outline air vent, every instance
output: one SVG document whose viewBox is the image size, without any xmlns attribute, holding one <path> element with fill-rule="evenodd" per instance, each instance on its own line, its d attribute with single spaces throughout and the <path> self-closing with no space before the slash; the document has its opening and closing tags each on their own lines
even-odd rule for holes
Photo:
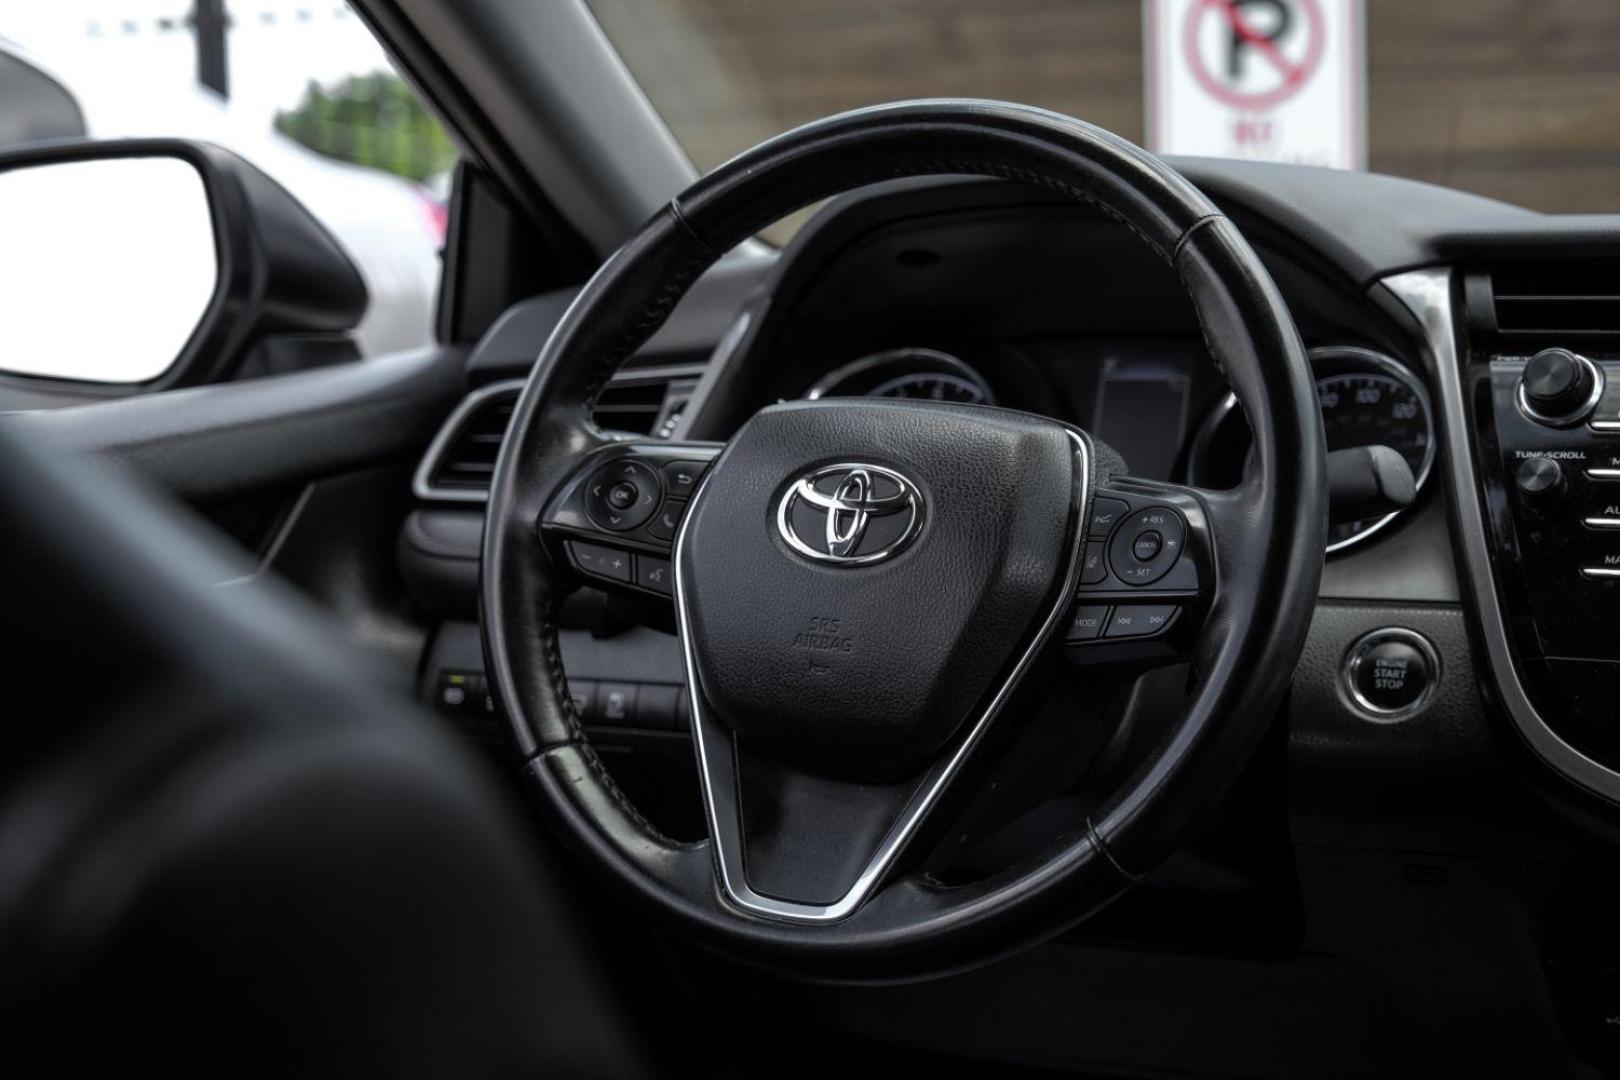
<svg viewBox="0 0 1620 1080">
<path fill-rule="evenodd" d="M 523 380 L 508 380 L 481 388 L 464 399 L 441 429 L 418 469 L 412 485 L 418 498 L 445 501 L 485 501 L 495 462 Z M 624 371 L 614 377 L 600 395 L 595 413 L 596 424 L 606 429 L 659 438 L 670 438 L 702 368 L 689 365 L 669 366 Z"/>
<path fill-rule="evenodd" d="M 1597 262 L 1548 266 L 1525 266 L 1498 270 L 1491 275 L 1497 329 L 1504 334 L 1537 334 L 1582 335 L 1620 333 L 1620 263 Z"/>
<path fill-rule="evenodd" d="M 517 387 L 481 397 L 467 410 L 428 478 L 429 486 L 440 492 L 472 492 L 480 495 L 487 493 L 499 449 L 513 412 Z"/>
<path fill-rule="evenodd" d="M 598 398 L 595 414 L 596 423 L 602 428 L 642 435 L 651 433 L 661 413 L 668 388 L 668 381 L 663 379 L 616 380 L 603 389 Z"/>
</svg>

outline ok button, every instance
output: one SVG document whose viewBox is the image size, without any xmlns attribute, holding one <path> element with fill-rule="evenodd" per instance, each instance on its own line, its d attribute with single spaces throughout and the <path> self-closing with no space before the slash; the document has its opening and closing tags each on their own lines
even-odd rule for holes
<svg viewBox="0 0 1620 1080">
<path fill-rule="evenodd" d="M 1164 576 L 1179 558 L 1185 538 L 1185 526 L 1179 512 L 1167 507 L 1151 507 L 1127 517 L 1113 535 L 1109 545 L 1109 563 L 1115 575 L 1128 586 L 1147 586 Z"/>
</svg>

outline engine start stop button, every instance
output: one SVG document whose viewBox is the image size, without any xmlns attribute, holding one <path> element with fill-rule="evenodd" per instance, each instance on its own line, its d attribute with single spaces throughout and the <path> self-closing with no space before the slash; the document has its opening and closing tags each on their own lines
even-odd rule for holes
<svg viewBox="0 0 1620 1080">
<path fill-rule="evenodd" d="M 1430 642 L 1418 632 L 1403 628 L 1389 627 L 1373 631 L 1359 638 L 1348 650 L 1343 671 L 1344 688 L 1350 700 L 1357 709 L 1379 720 L 1396 720 L 1415 715 L 1426 706 L 1439 680 L 1440 670 L 1438 655 Z"/>
</svg>

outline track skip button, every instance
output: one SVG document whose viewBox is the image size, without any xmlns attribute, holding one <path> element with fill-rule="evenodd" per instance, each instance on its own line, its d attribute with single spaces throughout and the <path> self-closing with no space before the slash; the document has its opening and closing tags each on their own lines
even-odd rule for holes
<svg viewBox="0 0 1620 1080">
<path fill-rule="evenodd" d="M 1174 605 L 1159 605 L 1155 606 L 1123 606 L 1117 607 L 1108 623 L 1104 636 L 1110 638 L 1140 637 L 1155 635 L 1168 628 L 1179 609 Z"/>
</svg>

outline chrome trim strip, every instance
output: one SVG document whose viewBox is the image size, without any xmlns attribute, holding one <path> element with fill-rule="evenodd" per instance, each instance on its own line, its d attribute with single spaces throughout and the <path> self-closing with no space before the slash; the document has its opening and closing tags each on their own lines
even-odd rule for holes
<svg viewBox="0 0 1620 1080">
<path fill-rule="evenodd" d="M 793 922 L 824 924 L 839 921 L 854 912 L 883 879 L 1008 699 L 1032 661 L 1060 625 L 1075 595 L 1086 539 L 1085 516 L 1090 495 L 1091 451 L 1084 436 L 1068 431 L 1076 446 L 1079 495 L 1074 512 L 1074 539 L 1061 589 L 1051 610 L 1006 679 L 949 758 L 936 765 L 926 774 L 845 896 L 830 904 L 820 905 L 785 901 L 757 893 L 748 886 L 745 874 L 735 780 L 734 760 L 724 729 L 706 715 L 691 635 L 682 567 L 688 527 L 707 484 L 707 474 L 692 497 L 674 545 L 675 607 L 689 694 L 702 794 L 723 899 L 745 912 Z"/>
<path fill-rule="evenodd" d="M 1620 432 L 1620 421 L 1610 420 L 1593 420 L 1588 422 L 1589 428 L 1595 432 L 1602 433 L 1613 433 Z"/>
<path fill-rule="evenodd" d="M 1487 540 L 1487 526 L 1473 462 L 1452 305 L 1451 268 L 1431 268 L 1394 274 L 1378 282 L 1420 323 L 1435 367 L 1447 454 L 1448 485 L 1454 508 L 1453 524 L 1462 553 L 1464 577 L 1487 653 L 1485 666 L 1509 717 L 1530 748 L 1552 768 L 1596 794 L 1620 803 L 1620 773 L 1582 754 L 1559 736 L 1536 711 L 1528 697 L 1516 669 L 1496 588 Z"/>
<path fill-rule="evenodd" d="M 1596 516 L 1588 516 L 1583 519 L 1583 525 L 1587 528 L 1595 530 L 1607 530 L 1620 529 L 1620 517 Z"/>
<path fill-rule="evenodd" d="M 1620 480 L 1620 468 L 1597 467 L 1584 469 L 1587 479 L 1595 481 L 1611 481 Z"/>
<path fill-rule="evenodd" d="M 438 431 L 415 471 L 412 481 L 412 493 L 420 500 L 480 503 L 487 502 L 487 491 L 436 488 L 430 482 L 438 468 L 441 460 L 474 412 L 491 399 L 507 392 L 516 397 L 527 381 L 520 378 L 497 381 L 475 390 L 462 399 Z"/>
<path fill-rule="evenodd" d="M 1602 567 L 1589 567 L 1580 569 L 1583 576 L 1593 579 L 1609 579 L 1620 578 L 1620 568 Z"/>
</svg>

